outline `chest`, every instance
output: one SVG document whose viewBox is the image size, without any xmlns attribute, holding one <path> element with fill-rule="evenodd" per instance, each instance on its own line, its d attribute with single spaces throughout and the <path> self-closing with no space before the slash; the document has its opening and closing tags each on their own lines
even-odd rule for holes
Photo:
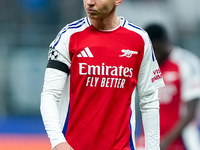
<svg viewBox="0 0 200 150">
<path fill-rule="evenodd" d="M 72 65 L 78 65 L 80 69 L 81 64 L 89 66 L 93 66 L 98 69 L 101 70 L 102 74 L 111 74 L 112 70 L 118 70 L 118 75 L 127 76 L 131 74 L 131 70 L 135 70 L 139 67 L 144 51 L 144 42 L 140 36 L 135 33 L 126 30 L 121 28 L 115 31 L 111 32 L 101 32 L 96 30 L 92 28 L 90 28 L 82 32 L 72 35 L 69 45 L 69 49 Z"/>
</svg>

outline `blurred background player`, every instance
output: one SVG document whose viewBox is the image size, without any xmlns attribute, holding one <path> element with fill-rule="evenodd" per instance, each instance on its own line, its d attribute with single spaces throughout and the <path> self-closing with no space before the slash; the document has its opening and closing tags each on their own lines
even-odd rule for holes
<svg viewBox="0 0 200 150">
<path fill-rule="evenodd" d="M 198 133 L 195 123 L 194 119 L 198 101 L 200 97 L 200 63 L 199 59 L 195 55 L 190 52 L 179 47 L 175 46 L 171 43 L 165 27 L 159 24 L 152 24 L 147 26 L 145 30 L 147 31 L 150 37 L 161 70 L 166 86 L 160 89 L 159 88 L 160 111 L 160 123 L 161 145 L 161 150 L 200 150 L 199 144 Z"/>
</svg>

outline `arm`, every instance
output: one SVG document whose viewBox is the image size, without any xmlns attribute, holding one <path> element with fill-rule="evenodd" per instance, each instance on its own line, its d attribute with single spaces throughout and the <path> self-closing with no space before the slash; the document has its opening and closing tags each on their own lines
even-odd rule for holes
<svg viewBox="0 0 200 150">
<path fill-rule="evenodd" d="M 158 96 L 158 92 L 156 89 L 156 91 L 151 94 L 150 94 L 146 96 L 140 97 L 140 108 L 142 115 L 142 119 L 144 131 L 145 137 L 145 150 L 160 150 L 160 135 L 159 118 L 159 103 Z"/>
<path fill-rule="evenodd" d="M 45 77 L 43 89 L 41 96 L 41 104 L 40 109 L 41 107 L 41 113 L 45 127 L 46 130 L 51 142 L 52 146 L 53 149 L 54 147 L 54 150 L 72 150 L 69 148 L 71 148 L 66 141 L 64 136 L 62 133 L 59 116 L 59 112 L 58 107 L 59 101 L 67 78 L 67 74 L 64 72 L 57 70 L 58 69 L 47 68 L 45 73 Z"/>
<path fill-rule="evenodd" d="M 155 56 L 151 42 L 148 36 L 148 34 L 145 40 L 144 54 L 142 62 L 140 68 L 139 72 L 137 88 L 138 88 L 138 93 L 140 100 L 140 108 L 142 116 L 142 120 L 144 129 L 145 139 L 145 150 L 160 150 L 160 140 L 159 111 L 159 107 L 158 90 L 159 88 L 164 86 L 164 84 L 160 70 Z"/>
<path fill-rule="evenodd" d="M 65 118 L 67 113 L 68 109 L 67 105 L 69 104 L 69 95 L 67 90 L 65 90 L 69 88 L 68 84 L 68 74 L 69 76 L 71 62 L 69 54 L 68 45 L 70 33 L 66 32 L 68 26 L 65 26 L 59 33 L 55 39 L 50 45 L 49 53 L 48 58 L 48 63 L 47 68 L 45 72 L 44 84 L 43 89 L 41 96 L 41 106 L 40 104 L 41 113 L 44 124 L 46 131 L 51 143 L 52 149 L 63 150 L 70 150 L 67 142 L 62 132 L 63 124 Z"/>
<path fill-rule="evenodd" d="M 195 115 L 197 103 L 198 101 L 198 99 L 195 99 L 184 103 L 184 106 L 185 104 L 187 114 L 180 119 L 175 125 L 168 133 L 163 139 L 161 142 L 161 150 L 165 150 L 178 136 L 180 136 L 185 127 L 193 120 Z"/>
</svg>

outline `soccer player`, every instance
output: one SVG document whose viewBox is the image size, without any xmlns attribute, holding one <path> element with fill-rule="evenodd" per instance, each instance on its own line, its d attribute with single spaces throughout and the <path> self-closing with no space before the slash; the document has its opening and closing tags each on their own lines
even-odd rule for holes
<svg viewBox="0 0 200 150">
<path fill-rule="evenodd" d="M 168 36 L 166 30 L 163 25 L 157 24 L 152 24 L 145 28 L 149 35 L 153 45 L 155 52 L 165 83 L 165 87 L 159 89 L 160 109 L 160 122 L 161 150 L 196 150 L 200 149 L 199 144 L 198 135 L 198 131 L 191 133 L 192 137 L 187 135 L 189 130 L 194 132 L 194 123 L 195 122 L 191 123 L 194 118 L 198 99 L 200 98 L 200 62 L 199 58 L 190 52 L 179 47 L 172 45 Z"/>
<path fill-rule="evenodd" d="M 83 0 L 84 6 L 88 16 L 65 26 L 59 33 L 54 41 L 50 44 L 49 59 L 45 74 L 43 90 L 41 96 L 41 112 L 46 131 L 50 139 L 53 150 L 135 150 L 134 134 L 135 128 L 135 94 L 137 88 L 140 98 L 140 106 L 142 113 L 146 142 L 145 140 L 146 150 L 159 150 L 160 133 L 159 132 L 159 111 L 158 88 L 164 86 L 163 79 L 148 36 L 144 30 L 121 17 L 116 17 L 116 7 L 124 0 Z"/>
</svg>

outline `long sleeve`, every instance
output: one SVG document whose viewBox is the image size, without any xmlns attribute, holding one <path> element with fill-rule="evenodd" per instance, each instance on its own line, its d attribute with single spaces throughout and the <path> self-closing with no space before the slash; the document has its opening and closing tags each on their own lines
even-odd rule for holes
<svg viewBox="0 0 200 150">
<path fill-rule="evenodd" d="M 146 96 L 140 97 L 141 101 L 140 104 L 140 108 L 142 115 L 142 119 L 144 131 L 145 137 L 145 150 L 160 150 L 160 134 L 159 117 L 159 103 L 158 94 L 158 90 L 155 91 L 155 92 Z"/>
<path fill-rule="evenodd" d="M 43 89 L 41 96 L 41 113 L 46 131 L 50 140 L 53 149 L 57 144 L 64 142 L 66 142 L 66 140 L 62 132 L 63 131 L 63 127 L 68 109 L 67 105 L 69 104 L 69 95 L 67 94 L 68 90 L 67 80 L 69 75 L 71 62 L 66 42 L 68 41 L 67 38 L 66 30 L 67 26 L 66 27 L 62 29 L 59 33 L 57 37 L 50 45 L 48 57 L 48 61 L 47 68 L 45 72 L 45 75 Z"/>
<path fill-rule="evenodd" d="M 147 36 L 145 44 L 145 48 L 143 59 L 140 68 L 138 80 L 138 86 L 137 84 L 139 99 L 140 97 L 140 109 L 142 114 L 142 118 L 144 130 L 145 138 L 145 150 L 160 150 L 160 130 L 159 123 L 160 125 L 159 118 L 159 107 L 158 90 L 159 88 L 164 86 L 164 84 L 161 72 L 155 56 L 153 48 L 150 40 L 148 36 Z"/>
<path fill-rule="evenodd" d="M 41 96 L 41 106 L 40 106 L 42 118 L 43 118 L 44 125 L 51 142 L 52 148 L 56 146 L 58 144 L 64 142 L 66 142 L 64 135 L 62 133 L 61 125 L 59 115 L 59 108 L 58 108 L 60 100 L 61 95 L 63 91 L 64 85 L 65 87 L 65 82 L 67 78 L 67 74 L 64 72 L 57 70 L 58 69 L 47 68 L 45 74 L 44 84 L 43 89 Z"/>
</svg>

